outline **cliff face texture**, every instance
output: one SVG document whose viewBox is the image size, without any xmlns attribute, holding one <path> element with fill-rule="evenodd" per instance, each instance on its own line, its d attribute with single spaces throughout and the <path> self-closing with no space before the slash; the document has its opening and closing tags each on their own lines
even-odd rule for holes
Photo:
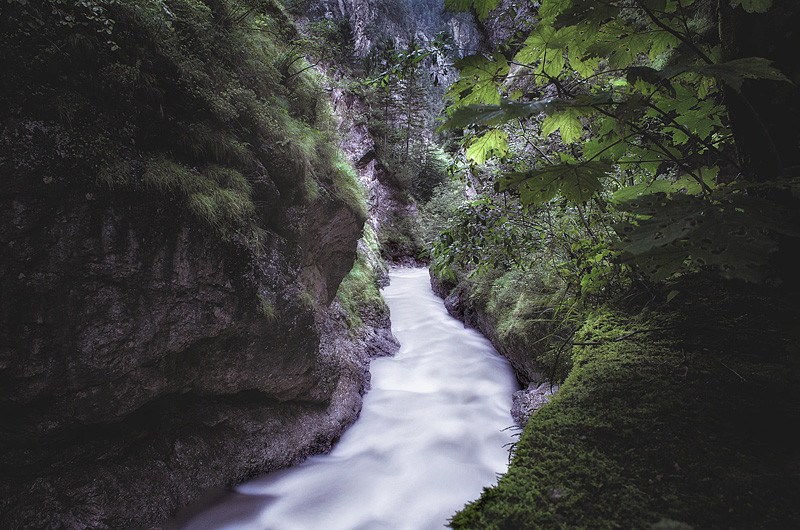
<svg viewBox="0 0 800 530">
<path fill-rule="evenodd" d="M 384 165 L 379 152 L 380 148 L 370 133 L 367 123 L 361 120 L 352 120 L 346 116 L 366 116 L 368 112 L 364 100 L 339 88 L 334 88 L 331 92 L 331 98 L 337 115 L 341 117 L 339 124 L 342 139 L 341 148 L 353 162 L 367 194 L 370 215 L 367 221 L 376 231 L 390 223 L 392 217 L 416 216 L 416 206 L 402 197 L 402 191 L 391 173 Z"/>
<path fill-rule="evenodd" d="M 543 368 L 537 361 L 537 356 L 543 354 L 543 346 L 535 341 L 531 340 L 523 340 L 518 337 L 510 336 L 503 340 L 498 333 L 497 315 L 493 315 L 484 304 L 474 302 L 470 295 L 473 288 L 468 281 L 452 281 L 432 274 L 431 283 L 433 291 L 444 300 L 444 304 L 450 315 L 461 321 L 466 325 L 478 330 L 490 341 L 498 352 L 510 362 L 520 382 L 524 385 L 531 383 L 538 385 L 544 380 Z M 543 330 L 541 336 L 545 336 L 547 332 Z"/>
<path fill-rule="evenodd" d="M 303 96 L 302 77 L 291 74 L 262 94 L 267 78 L 240 76 L 241 88 L 233 84 L 207 109 L 186 80 L 195 73 L 184 69 L 179 84 L 154 84 L 173 60 L 169 41 L 150 51 L 138 49 L 138 84 L 124 107 L 109 95 L 77 90 L 82 78 L 104 86 L 112 69 L 87 62 L 86 70 L 99 77 L 80 77 L 81 55 L 74 59 L 75 78 L 52 75 L 22 95 L 17 87 L 32 87 L 27 68 L 7 54 L 1 66 L 10 73 L 0 88 L 13 104 L 0 116 L 0 416 L 0 528 L 73 529 L 149 528 L 162 522 L 209 487 L 231 485 L 257 473 L 285 467 L 329 448 L 358 414 L 368 381 L 368 358 L 394 351 L 387 314 L 380 304 L 364 308 L 359 329 L 352 329 L 336 291 L 354 263 L 365 215 L 345 189 L 350 181 L 334 172 L 335 148 L 323 140 L 312 150 L 291 152 L 310 129 L 325 129 L 308 111 L 308 102 L 274 104 L 288 93 Z M 124 63 L 141 24 L 153 23 L 122 9 L 114 15 L 120 48 L 114 60 Z M 96 177 L 104 155 L 84 150 L 86 144 L 98 145 L 99 137 L 125 149 L 111 153 L 130 171 L 116 180 Z M 77 101 L 68 120 L 31 100 L 50 91 L 70 94 Z M 14 42 L 13 17 L 50 16 L 20 6 L 0 28 L 4 43 Z M 60 63 L 46 43 L 29 49 L 48 65 L 42 76 L 57 72 Z M 187 5 L 170 3 L 174 35 L 195 19 L 178 19 Z M 220 3 L 209 3 L 211 10 L 191 14 L 198 19 L 222 20 Z M 283 127 L 272 129 L 255 120 L 274 110 Z M 213 223 L 199 215 L 196 204 L 212 204 Z M 238 38 L 234 30 L 207 23 L 227 38 Z M 178 124 L 187 115 L 203 117 L 203 123 Z M 106 61 L 101 43 L 92 62 Z M 224 74 L 205 63 L 205 76 Z M 293 127 L 302 132 L 295 138 L 283 135 Z M 137 91 L 151 82 L 147 98 Z M 269 16 L 286 25 L 278 10 Z"/>
<path fill-rule="evenodd" d="M 39 167 L 22 168 L 3 156 L 0 171 L 6 176 L 2 198 L 0 298 L 0 370 L 2 430 L 2 528 L 99 528 L 135 528 L 164 518 L 209 486 L 235 482 L 260 471 L 284 467 L 327 448 L 360 411 L 360 395 L 365 389 L 365 363 L 389 343 L 369 345 L 348 339 L 341 316 L 327 307 L 353 260 L 362 222 L 341 203 L 326 200 L 314 205 L 313 227 L 293 244 L 272 235 L 268 251 L 257 257 L 246 245 L 221 241 L 160 196 L 77 190 L 43 182 Z M 259 293 L 274 293 L 274 318 L 262 314 Z"/>
</svg>

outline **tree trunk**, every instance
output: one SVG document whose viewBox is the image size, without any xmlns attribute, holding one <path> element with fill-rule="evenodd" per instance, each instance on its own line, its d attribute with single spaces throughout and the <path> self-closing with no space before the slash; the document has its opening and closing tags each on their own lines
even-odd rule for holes
<svg viewBox="0 0 800 530">
<path fill-rule="evenodd" d="M 749 80 L 744 83 L 741 95 L 729 88 L 725 96 L 740 161 L 749 179 L 763 182 L 786 176 L 787 172 L 797 173 L 800 168 L 800 92 L 800 64 L 796 58 L 800 47 L 800 11 L 796 0 L 776 0 L 772 8 L 763 14 L 747 14 L 741 7 L 731 8 L 729 0 L 719 0 L 720 34 L 727 60 L 749 57 L 763 57 L 768 59 L 795 84 L 761 80 Z"/>
<path fill-rule="evenodd" d="M 752 182 L 772 182 L 779 180 L 785 183 L 791 178 L 800 177 L 800 65 L 796 57 L 800 47 L 800 6 L 796 0 L 776 0 L 771 9 L 762 14 L 747 14 L 741 7 L 731 8 L 729 0 L 718 0 L 720 37 L 727 60 L 749 57 L 765 57 L 794 83 L 759 80 L 746 80 L 740 95 L 728 87 L 725 92 L 725 98 L 740 163 L 746 179 Z M 772 267 L 787 288 L 800 293 L 800 279 L 796 271 L 800 255 L 800 238 L 780 233 L 779 239 L 780 249 L 772 258 Z M 800 212 L 800 201 L 784 188 L 776 187 L 764 194 L 779 207 L 785 209 L 788 222 Z"/>
</svg>

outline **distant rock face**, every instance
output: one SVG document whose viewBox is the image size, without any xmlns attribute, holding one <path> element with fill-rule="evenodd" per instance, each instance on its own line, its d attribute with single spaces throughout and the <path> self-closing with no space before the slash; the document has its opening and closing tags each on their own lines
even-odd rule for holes
<svg viewBox="0 0 800 530">
<path fill-rule="evenodd" d="M 339 127 L 342 137 L 341 148 L 354 163 L 362 183 L 368 194 L 370 216 L 367 222 L 377 229 L 390 221 L 392 216 L 407 217 L 416 216 L 416 205 L 403 200 L 397 185 L 392 181 L 392 175 L 387 171 L 378 155 L 379 149 L 371 135 L 365 122 L 357 122 L 345 117 L 366 114 L 363 101 L 339 88 L 335 88 L 330 92 L 336 115 L 339 117 Z"/>
<path fill-rule="evenodd" d="M 333 302 L 339 283 L 352 266 L 363 221 L 338 199 L 321 197 L 314 203 L 264 214 L 282 216 L 282 226 L 303 228 L 281 234 L 265 230 L 263 252 L 257 253 L 244 242 L 226 242 L 187 215 L 162 193 L 102 190 L 88 182 L 84 188 L 54 171 L 60 132 L 57 126 L 39 123 L 7 123 L 0 139 L 0 174 L 4 175 L 0 199 L 0 417 L 0 528 L 145 528 L 163 520 L 211 486 L 231 485 L 251 475 L 297 463 L 310 454 L 327 450 L 359 413 L 369 357 L 393 352 L 388 316 L 376 311 L 356 338 L 346 331 L 341 309 Z M 275 310 L 272 318 L 265 317 L 264 302 Z"/>
<path fill-rule="evenodd" d="M 306 14 L 312 18 L 346 19 L 350 22 L 353 32 L 353 42 L 356 54 L 360 57 L 365 56 L 375 44 L 375 38 L 379 32 L 393 37 L 398 48 L 406 45 L 412 32 L 419 42 L 428 43 L 435 37 L 418 28 L 412 13 L 405 12 L 401 1 L 389 0 L 310 0 L 305 5 Z M 453 37 L 457 56 L 461 57 L 473 53 L 481 47 L 481 41 L 484 37 L 480 34 L 470 13 L 458 13 L 444 12 L 444 0 L 440 0 L 441 20 Z"/>
</svg>

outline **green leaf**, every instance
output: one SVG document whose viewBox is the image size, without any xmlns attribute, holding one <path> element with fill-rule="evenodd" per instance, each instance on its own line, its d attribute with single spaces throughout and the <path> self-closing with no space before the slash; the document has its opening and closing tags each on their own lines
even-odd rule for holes
<svg viewBox="0 0 800 530">
<path fill-rule="evenodd" d="M 675 90 L 669 80 L 662 72 L 646 66 L 640 67 L 631 67 L 625 70 L 627 82 L 634 86 L 638 81 L 643 81 L 655 87 L 660 87 L 673 97 L 675 96 Z"/>
<path fill-rule="evenodd" d="M 770 9 L 772 5 L 772 0 L 731 0 L 731 5 L 735 7 L 741 5 L 746 12 L 751 13 L 755 12 L 759 13 L 763 13 Z"/>
<path fill-rule="evenodd" d="M 610 165 L 602 162 L 589 162 L 577 164 L 565 163 L 547 167 L 523 173 L 509 173 L 500 178 L 496 185 L 497 192 L 501 192 L 510 189 L 517 189 L 520 195 L 520 200 L 524 206 L 547 201 L 553 198 L 560 192 L 561 196 L 576 204 L 582 204 L 603 188 L 600 179 L 605 177 L 606 172 L 610 170 Z"/>
<path fill-rule="evenodd" d="M 478 164 L 483 164 L 492 154 L 503 157 L 508 151 L 508 133 L 495 129 L 488 131 L 472 140 L 469 147 L 466 152 L 467 158 Z"/>
<path fill-rule="evenodd" d="M 649 278 L 651 282 L 659 282 L 666 279 L 681 269 L 690 257 L 687 242 L 677 242 L 656 248 L 649 252 L 638 256 L 626 255 L 622 257 L 622 263 L 635 263 L 643 273 Z"/>
<path fill-rule="evenodd" d="M 500 98 L 498 86 L 504 82 L 509 72 L 509 66 L 507 61 L 500 53 L 495 53 L 491 60 L 481 54 L 469 56 L 456 62 L 455 66 L 461 70 L 461 78 L 449 88 L 446 96 L 454 100 L 454 106 L 485 103 L 492 104 L 500 104 Z"/>
<path fill-rule="evenodd" d="M 680 39 L 673 34 L 667 31 L 657 31 L 654 27 L 650 37 L 651 45 L 649 53 L 650 58 L 655 59 L 660 55 L 670 49 L 678 48 L 681 42 Z"/>
<path fill-rule="evenodd" d="M 568 56 L 569 66 L 584 78 L 592 76 L 595 72 L 600 62 L 598 58 L 587 57 L 582 49 L 573 44 L 568 49 Z"/>
<path fill-rule="evenodd" d="M 473 4 L 473 0 L 445 0 L 444 2 L 446 11 L 457 12 L 461 12 L 468 11 Z"/>
<path fill-rule="evenodd" d="M 634 255 L 643 254 L 653 249 L 673 242 L 684 237 L 697 226 L 706 222 L 708 217 L 704 217 L 703 201 L 692 196 L 682 194 L 672 198 L 665 193 L 660 192 L 632 200 L 618 203 L 617 208 L 632 214 L 647 217 L 637 222 L 620 223 L 614 227 L 619 235 L 625 251 Z"/>
<path fill-rule="evenodd" d="M 572 0 L 543 0 L 537 14 L 544 20 L 548 20 L 557 16 L 572 5 Z"/>
<path fill-rule="evenodd" d="M 474 3 L 476 11 L 480 19 L 484 19 L 488 16 L 489 12 L 497 8 L 502 0 L 475 0 Z"/>
<path fill-rule="evenodd" d="M 557 111 L 566 113 L 571 116 L 584 116 L 596 112 L 591 105 L 608 103 L 610 96 L 607 92 L 595 95 L 579 96 L 572 100 L 564 100 L 549 98 L 527 102 L 515 102 L 503 97 L 499 104 L 467 105 L 453 110 L 450 116 L 438 130 L 458 129 L 467 127 L 490 126 L 501 124 L 516 119 L 522 119 L 543 113 L 549 116 Z M 551 132 L 559 128 L 556 126 Z"/>
<path fill-rule="evenodd" d="M 638 199 L 642 196 L 660 193 L 668 193 L 676 191 L 674 182 L 658 179 L 653 181 L 624 187 L 614 193 L 611 198 L 612 202 L 621 203 Z"/>
<path fill-rule="evenodd" d="M 542 59 L 543 55 L 548 48 L 549 44 L 556 31 L 550 25 L 539 24 L 531 33 L 524 42 L 518 53 L 515 55 L 515 62 L 531 65 Z"/>
<path fill-rule="evenodd" d="M 639 220 L 629 223 L 622 223 L 614 227 L 619 235 L 625 261 L 638 263 L 653 280 L 662 279 L 665 272 L 674 271 L 685 260 L 690 258 L 696 265 L 716 267 L 724 277 L 756 282 L 763 280 L 769 254 L 777 250 L 778 246 L 770 231 L 790 234 L 797 233 L 796 220 L 786 212 L 778 211 L 772 202 L 742 194 L 720 194 L 713 200 L 681 194 L 658 193 L 616 205 L 620 209 L 636 215 Z"/>
<path fill-rule="evenodd" d="M 557 0 L 550 2 L 543 2 L 539 12 L 543 19 L 556 17 L 553 25 L 556 29 L 573 26 L 583 22 L 589 23 L 596 27 L 602 22 L 615 19 L 620 14 L 620 8 L 609 2 L 599 2 L 595 0 L 574 0 L 570 1 Z"/>
<path fill-rule="evenodd" d="M 445 9 L 449 11 L 458 12 L 468 11 L 474 4 L 476 12 L 481 19 L 484 19 L 488 16 L 489 12 L 497 8 L 501 1 L 502 0 L 445 0 Z"/>
<path fill-rule="evenodd" d="M 587 48 L 588 53 L 597 57 L 608 57 L 610 68 L 623 68 L 635 62 L 640 54 L 649 53 L 652 43 L 648 34 L 639 32 L 619 20 L 605 24 L 592 45 Z"/>
<path fill-rule="evenodd" d="M 711 77 L 724 82 L 739 92 L 745 79 L 763 79 L 777 81 L 792 82 L 779 70 L 772 66 L 772 61 L 759 57 L 747 57 L 721 63 L 689 67 L 676 67 L 665 69 L 664 74 L 670 77 L 688 72 L 694 72 L 707 77 Z"/>
<path fill-rule="evenodd" d="M 583 132 L 583 126 L 579 117 L 595 112 L 594 109 L 583 107 L 567 107 L 557 111 L 543 120 L 542 125 L 542 135 L 547 136 L 559 129 L 563 143 L 572 143 L 580 139 Z"/>
<path fill-rule="evenodd" d="M 698 104 L 696 109 L 691 112 L 677 115 L 674 120 L 678 125 L 682 126 L 692 134 L 702 139 L 707 139 L 715 129 L 722 127 L 722 123 L 720 119 L 725 113 L 725 109 L 715 105 L 713 101 L 709 100 L 704 100 Z"/>
<path fill-rule="evenodd" d="M 667 295 L 666 300 L 667 304 L 668 303 L 681 293 L 677 290 L 673 290 Z"/>
<path fill-rule="evenodd" d="M 451 115 L 439 129 L 439 131 L 486 125 L 495 125 L 515 119 L 525 118 L 542 113 L 551 113 L 555 108 L 555 100 L 551 98 L 530 102 L 513 102 L 507 99 L 502 99 L 499 105 L 468 105 L 454 110 Z"/>
</svg>

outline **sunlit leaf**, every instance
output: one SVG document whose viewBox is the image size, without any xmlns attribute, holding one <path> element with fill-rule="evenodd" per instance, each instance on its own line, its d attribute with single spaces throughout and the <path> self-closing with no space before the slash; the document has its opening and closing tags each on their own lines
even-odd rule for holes
<svg viewBox="0 0 800 530">
<path fill-rule="evenodd" d="M 497 129 L 492 129 L 478 136 L 472 140 L 466 152 L 467 158 L 478 164 L 483 164 L 491 155 L 500 156 L 504 156 L 508 149 L 508 133 Z"/>
<path fill-rule="evenodd" d="M 542 134 L 546 136 L 560 129 L 561 139 L 566 143 L 572 143 L 581 138 L 583 127 L 580 117 L 594 112 L 591 108 L 583 107 L 567 107 L 557 111 L 546 118 L 542 123 Z"/>
<path fill-rule="evenodd" d="M 497 53 L 490 59 L 480 54 L 469 56 L 456 62 L 455 66 L 461 70 L 461 78 L 448 89 L 447 97 L 453 99 L 457 106 L 473 104 L 499 104 L 501 99 L 498 86 L 504 82 L 509 71 L 509 66 L 507 61 L 501 54 Z"/>
<path fill-rule="evenodd" d="M 525 118 L 542 113 L 551 113 L 555 108 L 555 100 L 551 98 L 529 102 L 513 102 L 504 98 L 498 105 L 469 105 L 456 109 L 440 128 L 439 130 L 456 129 L 486 125 L 495 125 L 515 119 Z"/>
</svg>

